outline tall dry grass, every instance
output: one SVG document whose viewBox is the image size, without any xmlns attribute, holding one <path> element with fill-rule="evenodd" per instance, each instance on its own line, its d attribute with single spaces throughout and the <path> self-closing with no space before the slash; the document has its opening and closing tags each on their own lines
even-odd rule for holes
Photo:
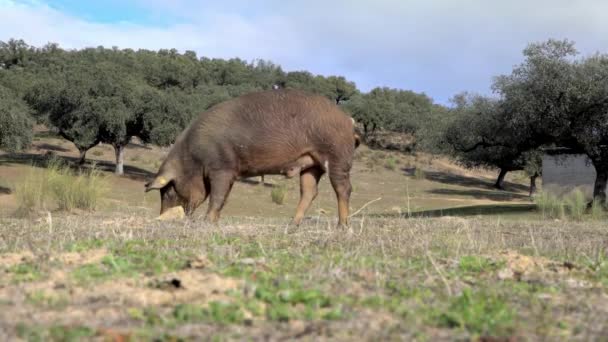
<svg viewBox="0 0 608 342">
<path fill-rule="evenodd" d="M 25 213 L 41 209 L 46 210 L 56 208 L 60 210 L 69 211 L 74 209 L 93 210 L 97 208 L 101 200 L 109 189 L 107 181 L 101 172 L 93 167 L 91 170 L 72 171 L 69 166 L 56 159 L 51 159 L 44 170 L 34 168 L 27 174 L 23 180 L 16 185 L 15 193 L 20 213 Z"/>
</svg>

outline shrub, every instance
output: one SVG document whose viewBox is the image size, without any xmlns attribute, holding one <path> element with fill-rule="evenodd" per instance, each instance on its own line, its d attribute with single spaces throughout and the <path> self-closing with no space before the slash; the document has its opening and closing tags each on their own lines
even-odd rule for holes
<svg viewBox="0 0 608 342">
<path fill-rule="evenodd" d="M 279 185 L 274 187 L 271 192 L 271 196 L 272 202 L 281 205 L 284 203 L 286 196 L 287 192 L 287 188 L 283 185 Z"/>
<path fill-rule="evenodd" d="M 94 156 L 97 156 L 98 157 L 103 155 L 103 151 L 97 150 L 95 150 L 90 153 Z"/>
</svg>

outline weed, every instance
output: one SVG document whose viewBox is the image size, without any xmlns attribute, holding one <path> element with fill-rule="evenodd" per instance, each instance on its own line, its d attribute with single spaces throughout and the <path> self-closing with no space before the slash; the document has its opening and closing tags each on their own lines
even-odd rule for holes
<svg viewBox="0 0 608 342">
<path fill-rule="evenodd" d="M 271 198 L 273 203 L 280 205 L 284 204 L 287 193 L 287 189 L 285 185 L 274 186 L 271 192 Z"/>
</svg>

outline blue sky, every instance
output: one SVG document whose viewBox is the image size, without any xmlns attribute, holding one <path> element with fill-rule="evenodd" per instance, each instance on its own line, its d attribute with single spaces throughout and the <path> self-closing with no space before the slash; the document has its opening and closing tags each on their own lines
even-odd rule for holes
<svg viewBox="0 0 608 342">
<path fill-rule="evenodd" d="M 226 58 L 239 57 L 248 60 L 263 58 L 282 65 L 285 70 L 305 70 L 324 75 L 342 75 L 356 82 L 359 88 L 366 91 L 376 86 L 386 86 L 424 92 L 440 103 L 446 103 L 451 96 L 463 90 L 488 94 L 493 76 L 510 72 L 513 66 L 522 60 L 521 52 L 527 43 L 553 38 L 574 40 L 583 55 L 599 52 L 608 52 L 608 21 L 604 19 L 608 10 L 608 0 L 522 0 L 500 1 L 474 0 L 257 0 L 196 1 L 192 0 L 107 0 L 103 1 L 51 0 L 0 0 L 0 39 L 21 38 L 34 45 L 56 42 L 67 49 L 101 45 L 135 48 L 193 50 L 201 56 Z"/>
</svg>

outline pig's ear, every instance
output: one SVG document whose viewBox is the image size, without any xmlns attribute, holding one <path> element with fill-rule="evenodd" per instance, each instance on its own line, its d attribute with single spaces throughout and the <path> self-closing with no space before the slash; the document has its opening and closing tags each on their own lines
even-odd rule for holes
<svg viewBox="0 0 608 342">
<path fill-rule="evenodd" d="M 145 186 L 145 192 L 147 192 L 151 190 L 159 190 L 163 188 L 169 184 L 173 179 L 167 175 L 165 174 L 158 174 L 152 181 L 147 183 Z"/>
</svg>

